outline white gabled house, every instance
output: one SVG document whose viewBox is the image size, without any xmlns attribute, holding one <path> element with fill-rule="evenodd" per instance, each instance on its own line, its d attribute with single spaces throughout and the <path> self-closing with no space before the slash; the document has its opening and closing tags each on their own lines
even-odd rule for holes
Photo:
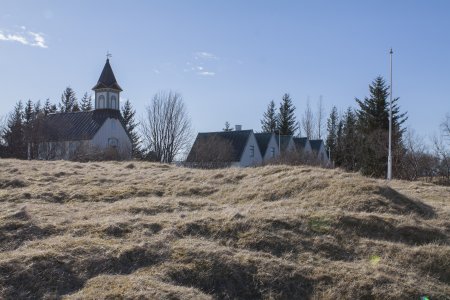
<svg viewBox="0 0 450 300">
<path fill-rule="evenodd" d="M 273 133 L 254 133 L 253 130 L 241 130 L 241 125 L 236 125 L 236 130 L 232 131 L 206 132 L 198 134 L 195 141 L 185 162 L 186 166 L 208 168 L 236 166 L 234 167 L 244 167 L 261 165 L 279 157 L 285 155 L 297 160 L 300 153 L 300 159 L 304 155 L 304 162 L 319 162 L 323 165 L 327 165 L 329 161 L 324 144 L 323 140 L 309 140 L 305 137 L 295 137 L 288 135 L 277 135 Z"/>
<path fill-rule="evenodd" d="M 255 137 L 257 141 L 263 160 L 264 163 L 269 162 L 269 161 L 274 159 L 279 156 L 279 149 L 275 134 L 273 133 L 255 133 Z"/>
<path fill-rule="evenodd" d="M 254 166 L 262 164 L 263 159 L 254 134 L 252 130 L 236 130 L 234 131 L 208 132 L 198 134 L 194 143 L 186 160 L 186 165 L 196 167 L 206 167 L 229 166 L 243 167 Z"/>
</svg>

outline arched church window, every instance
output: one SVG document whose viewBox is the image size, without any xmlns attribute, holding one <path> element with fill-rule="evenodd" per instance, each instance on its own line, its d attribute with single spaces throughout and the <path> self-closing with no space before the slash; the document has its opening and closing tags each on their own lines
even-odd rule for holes
<svg viewBox="0 0 450 300">
<path fill-rule="evenodd" d="M 116 109 L 116 105 L 117 107 L 116 102 L 116 98 L 113 94 L 113 96 L 111 96 L 111 108 Z"/>
<path fill-rule="evenodd" d="M 109 138 L 108 141 L 108 146 L 112 148 L 117 148 L 118 146 L 118 139 L 116 138 Z"/>
<path fill-rule="evenodd" d="M 105 99 L 104 95 L 100 95 L 99 98 L 99 108 L 105 108 Z"/>
</svg>

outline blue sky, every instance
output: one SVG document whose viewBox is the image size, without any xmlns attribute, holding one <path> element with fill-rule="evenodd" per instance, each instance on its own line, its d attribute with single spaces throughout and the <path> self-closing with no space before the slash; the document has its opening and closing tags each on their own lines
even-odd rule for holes
<svg viewBox="0 0 450 300">
<path fill-rule="evenodd" d="M 95 85 L 104 64 L 106 51 L 112 52 L 111 63 L 117 79 L 124 90 L 122 98 L 131 100 L 139 115 L 143 115 L 145 105 L 157 91 L 171 89 L 182 94 L 189 111 L 195 131 L 221 130 L 226 121 L 259 131 L 261 117 L 271 99 L 278 103 L 285 92 L 290 93 L 297 108 L 297 118 L 301 115 L 308 97 L 313 107 L 321 95 L 328 113 L 333 104 L 342 110 L 349 106 L 355 106 L 354 97 L 362 98 L 368 94 L 368 85 L 378 74 L 389 78 L 389 48 L 394 47 L 394 96 L 399 97 L 401 109 L 409 114 L 408 126 L 414 128 L 420 135 L 431 135 L 438 131 L 439 124 L 450 109 L 450 36 L 450 1 L 193 1 L 0 1 L 0 80 L 1 84 L 0 115 L 6 114 L 18 100 L 34 100 L 50 98 L 54 102 L 58 102 L 63 89 L 69 85 L 81 96 Z"/>
</svg>

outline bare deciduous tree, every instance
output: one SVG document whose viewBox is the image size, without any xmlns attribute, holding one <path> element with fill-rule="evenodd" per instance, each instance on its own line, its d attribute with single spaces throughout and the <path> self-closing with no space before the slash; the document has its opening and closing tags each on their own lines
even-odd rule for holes
<svg viewBox="0 0 450 300">
<path fill-rule="evenodd" d="M 322 136 L 325 130 L 324 131 L 324 127 L 325 123 L 324 124 L 325 111 L 323 105 L 323 101 L 322 96 L 320 96 L 317 108 L 317 130 L 316 128 L 317 133 L 317 137 L 318 139 L 322 139 Z"/>
<path fill-rule="evenodd" d="M 427 152 L 427 147 L 422 138 L 416 134 L 414 130 L 410 129 L 406 132 L 404 143 L 405 148 L 406 152 L 403 156 L 403 169 L 404 174 L 401 176 L 410 180 L 416 180 L 422 177 L 429 177 L 431 180 L 433 176 L 433 170 L 435 166 L 435 161 L 432 155 Z"/>
<path fill-rule="evenodd" d="M 146 143 L 147 149 L 154 152 L 158 160 L 165 163 L 171 163 L 177 155 L 181 154 L 189 144 L 192 137 L 191 123 L 181 95 L 171 91 L 163 91 L 154 95 L 150 103 L 146 108 L 146 115 L 141 124 L 144 142 Z"/>
<path fill-rule="evenodd" d="M 441 126 L 442 128 L 443 134 L 446 138 L 450 145 L 450 113 L 448 114 L 447 114 L 445 119 Z"/>
<path fill-rule="evenodd" d="M 310 139 L 314 138 L 315 134 L 314 133 L 314 122 L 315 124 L 314 115 L 310 105 L 309 98 L 308 99 L 306 103 L 306 107 L 303 115 L 301 119 L 301 125 L 303 132 L 308 139 Z"/>
<path fill-rule="evenodd" d="M 204 138 L 200 138 L 196 140 L 189 155 L 187 159 L 187 165 L 192 167 L 203 168 L 218 168 L 229 167 L 232 162 L 234 153 L 232 145 L 230 141 L 222 138 L 219 136 L 212 135 Z"/>
</svg>

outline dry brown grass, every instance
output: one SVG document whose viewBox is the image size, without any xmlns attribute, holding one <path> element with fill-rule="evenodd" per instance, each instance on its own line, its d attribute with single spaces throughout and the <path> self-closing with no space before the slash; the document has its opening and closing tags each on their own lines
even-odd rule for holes
<svg viewBox="0 0 450 300">
<path fill-rule="evenodd" d="M 450 299 L 450 188 L 419 182 L 394 181 L 389 183 L 339 171 L 306 167 L 272 166 L 244 169 L 198 170 L 141 162 L 110 162 L 88 163 L 0 160 L 0 298 L 49 298 L 90 299 L 134 298 L 149 299 L 415 299 L 425 295 L 435 299 Z"/>
</svg>

